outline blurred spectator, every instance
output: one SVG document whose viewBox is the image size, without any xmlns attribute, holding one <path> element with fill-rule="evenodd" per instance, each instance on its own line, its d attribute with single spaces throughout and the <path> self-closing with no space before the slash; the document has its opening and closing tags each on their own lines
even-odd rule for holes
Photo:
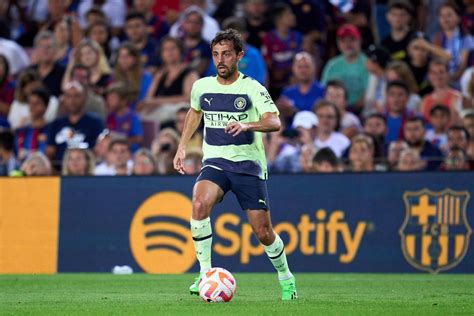
<svg viewBox="0 0 474 316">
<path fill-rule="evenodd" d="M 469 144 L 470 140 L 471 140 L 468 132 L 464 127 L 459 125 L 455 125 L 450 127 L 447 132 L 447 142 L 449 150 L 450 150 L 456 147 L 460 148 L 465 151 L 469 150 L 468 149 Z"/>
<path fill-rule="evenodd" d="M 325 98 L 326 100 L 335 104 L 339 111 L 340 117 L 340 126 L 339 131 L 350 139 L 359 132 L 360 132 L 362 128 L 361 123 L 359 119 L 356 115 L 351 112 L 347 111 L 348 104 L 347 103 L 347 91 L 344 85 L 341 81 L 337 80 L 331 80 L 327 82 L 325 94 Z"/>
<path fill-rule="evenodd" d="M 313 158 L 313 168 L 314 172 L 324 173 L 328 173 L 337 172 L 341 171 L 340 164 L 339 160 L 332 150 L 326 147 L 318 150 Z"/>
<path fill-rule="evenodd" d="M 459 116 L 463 108 L 464 100 L 460 92 L 454 89 L 449 86 L 449 80 L 448 67 L 446 63 L 440 60 L 432 60 L 429 65 L 428 77 L 430 82 L 434 89 L 433 92 L 425 96 L 422 100 L 420 107 L 424 118 L 428 121 L 430 120 L 429 114 L 432 107 L 437 104 L 441 104 L 449 108 L 451 112 L 451 124 L 457 123 L 459 120 Z"/>
<path fill-rule="evenodd" d="M 276 3 L 271 12 L 274 24 L 274 28 L 263 37 L 261 49 L 269 71 L 269 91 L 273 98 L 278 98 L 283 87 L 289 84 L 292 68 L 293 57 L 302 50 L 302 34 L 291 29 L 296 25 L 295 17 L 289 6 L 284 3 Z"/>
<path fill-rule="evenodd" d="M 15 155 L 14 150 L 14 135 L 9 130 L 0 131 L 0 176 L 7 176 L 13 171 L 18 169 L 20 165 Z"/>
<path fill-rule="evenodd" d="M 441 170 L 445 170 L 452 171 L 450 170 L 466 171 L 470 170 L 469 158 L 464 150 L 458 147 L 454 147 L 449 150 L 449 151 L 442 165 L 441 166 Z"/>
<path fill-rule="evenodd" d="M 184 129 L 184 125 L 187 113 L 189 109 L 188 107 L 180 107 L 176 113 L 175 125 L 175 129 L 178 133 L 178 135 L 182 135 Z M 198 150 L 202 148 L 203 138 L 202 132 L 199 128 L 193 135 L 187 144 L 187 147 L 186 147 L 188 151 L 194 151 Z"/>
<path fill-rule="evenodd" d="M 316 69 L 315 62 L 311 55 L 305 52 L 297 53 L 293 61 L 292 72 L 295 84 L 287 87 L 283 88 L 280 98 L 276 102 L 281 114 L 286 120 L 289 123 L 297 111 L 311 111 L 315 103 L 324 96 L 324 89 L 319 82 L 315 79 Z"/>
<path fill-rule="evenodd" d="M 469 67 L 471 68 L 466 69 L 466 70 L 462 76 L 460 81 L 461 85 L 461 89 L 463 94 L 465 98 L 466 98 L 472 101 L 471 102 L 470 107 L 474 107 L 474 66 Z"/>
<path fill-rule="evenodd" d="M 95 116 L 85 112 L 86 90 L 80 83 L 73 81 L 66 84 L 64 91 L 64 103 L 68 111 L 68 116 L 59 118 L 52 122 L 49 131 L 46 152 L 47 156 L 52 159 L 53 165 L 58 167 L 62 160 L 64 152 L 68 148 L 93 148 L 97 138 L 104 128 L 102 121 Z"/>
<path fill-rule="evenodd" d="M 190 8 L 184 16 L 181 27 L 182 33 L 179 39 L 181 39 L 184 47 L 184 61 L 200 75 L 201 77 L 204 76 L 211 62 L 212 55 L 209 43 L 202 36 L 202 31 L 204 20 L 202 11 L 195 8 L 195 9 Z"/>
<path fill-rule="evenodd" d="M 420 153 L 416 149 L 406 148 L 400 152 L 400 155 L 396 170 L 406 172 L 416 171 L 420 171 L 424 169 L 426 164 L 422 159 L 421 161 Z"/>
<path fill-rule="evenodd" d="M 33 67 L 38 73 L 45 86 L 47 87 L 51 94 L 57 97 L 61 94 L 61 82 L 65 73 L 65 68 L 56 62 L 55 54 L 57 49 L 57 42 L 52 32 L 48 31 L 41 31 L 35 38 L 34 44 L 35 46 L 33 53 Z"/>
<path fill-rule="evenodd" d="M 160 53 L 163 63 L 162 68 L 155 74 L 144 101 L 138 105 L 137 109 L 143 119 L 157 121 L 161 123 L 172 121 L 175 119 L 175 114 L 178 108 L 184 105 L 188 106 L 192 85 L 198 78 L 198 74 L 184 63 L 182 59 L 182 45 L 179 39 L 169 37 L 165 37 L 160 44 Z"/>
<path fill-rule="evenodd" d="M 426 140 L 430 142 L 441 150 L 441 151 L 446 152 L 448 148 L 447 147 L 447 135 L 446 133 L 449 125 L 450 119 L 450 112 L 448 108 L 442 105 L 436 105 L 431 109 L 430 114 L 431 128 L 427 129 L 425 136 Z"/>
<path fill-rule="evenodd" d="M 203 155 L 202 150 L 198 150 L 194 149 L 195 150 L 186 150 L 186 157 L 184 161 L 184 165 L 186 172 L 186 174 L 194 175 L 199 174 L 202 168 L 202 163 Z"/>
<path fill-rule="evenodd" d="M 162 17 L 158 15 L 154 14 L 152 9 L 156 1 L 154 0 L 133 0 L 133 10 L 140 13 L 144 15 L 147 22 L 147 27 L 148 31 L 152 38 L 154 38 L 158 43 L 161 39 L 161 38 L 168 34 L 170 28 L 166 21 L 162 19 Z"/>
<path fill-rule="evenodd" d="M 437 147 L 433 145 L 429 142 L 424 140 L 425 131 L 423 119 L 415 116 L 410 118 L 406 120 L 404 127 L 404 136 L 405 140 L 411 148 L 416 149 L 420 153 L 421 159 L 426 162 L 426 170 L 432 171 L 438 169 L 440 165 L 443 156 L 441 151 Z"/>
<path fill-rule="evenodd" d="M 469 50 L 474 48 L 472 40 L 469 35 L 464 34 L 464 31 L 460 28 L 461 14 L 458 6 L 452 1 L 445 1 L 440 7 L 438 13 L 438 19 L 441 30 L 433 37 L 433 43 L 441 47 L 451 55 L 451 58 L 448 65 L 448 69 L 450 76 L 449 82 L 455 84 L 455 87 L 459 87 L 459 80 L 467 66 Z"/>
<path fill-rule="evenodd" d="M 9 112 L 10 106 L 13 100 L 15 88 L 14 82 L 11 80 L 8 61 L 5 56 L 0 54 L 0 117 L 6 118 Z"/>
<path fill-rule="evenodd" d="M 193 0 L 189 1 L 180 1 L 181 9 L 181 13 L 179 18 L 177 22 L 172 25 L 168 35 L 175 37 L 181 38 L 183 35 L 183 23 L 188 13 L 193 12 L 199 12 L 203 19 L 201 35 L 203 39 L 209 43 L 215 37 L 216 33 L 220 30 L 219 25 L 215 19 L 205 12 L 204 8 L 206 4 L 204 0 Z M 183 8 L 183 4 L 186 2 L 188 3 Z"/>
<path fill-rule="evenodd" d="M 153 142 L 151 148 L 153 154 L 157 161 L 157 165 L 158 173 L 162 175 L 174 174 L 176 171 L 173 166 L 173 159 L 176 153 L 180 137 L 173 128 L 166 128 L 161 130 L 157 138 Z"/>
<path fill-rule="evenodd" d="M 111 141 L 109 145 L 109 151 L 112 156 L 113 168 L 113 175 L 131 175 L 133 168 L 133 163 L 131 159 L 131 154 L 127 140 L 122 138 L 118 138 Z"/>
<path fill-rule="evenodd" d="M 386 112 L 387 132 L 385 140 L 388 142 L 399 139 L 403 139 L 403 128 L 408 118 L 412 116 L 412 113 L 407 108 L 406 109 L 409 95 L 409 90 L 407 85 L 401 81 L 392 81 L 387 84 L 386 93 L 387 94 L 386 101 Z"/>
<path fill-rule="evenodd" d="M 408 56 L 406 61 L 416 81 L 417 89 L 411 89 L 413 91 L 418 93 L 422 96 L 432 91 L 427 78 L 428 68 L 431 58 L 435 58 L 450 61 L 451 56 L 440 47 L 431 43 L 426 35 L 421 32 L 414 32 L 408 45 Z M 410 88 L 412 84 L 409 83 Z"/>
<path fill-rule="evenodd" d="M 28 95 L 34 90 L 43 86 L 41 79 L 35 69 L 26 69 L 21 72 L 17 80 L 14 101 L 12 102 L 8 116 L 8 120 L 12 128 L 13 129 L 17 129 L 31 123 L 28 102 Z M 48 123 L 55 119 L 59 108 L 59 100 L 54 96 L 50 96 L 46 111 L 44 115 L 44 119 Z"/>
<path fill-rule="evenodd" d="M 97 115 L 104 123 L 107 115 L 106 110 L 104 98 L 93 90 L 91 86 L 91 69 L 81 64 L 76 64 L 72 67 L 71 74 L 71 81 L 76 81 L 80 83 L 84 88 L 86 92 L 86 104 L 85 111 Z M 61 112 L 65 112 L 64 107 Z"/>
<path fill-rule="evenodd" d="M 101 47 L 107 59 L 110 60 L 112 53 L 111 48 L 111 44 L 112 40 L 109 26 L 107 22 L 103 20 L 92 22 L 85 31 L 85 36 L 91 40 L 99 44 Z"/>
<path fill-rule="evenodd" d="M 301 170 L 300 171 L 305 173 L 309 173 L 314 172 L 314 170 L 313 159 L 316 153 L 316 147 L 312 144 L 304 144 L 301 148 L 299 155 L 299 162 Z"/>
<path fill-rule="evenodd" d="M 66 67 L 68 63 L 72 50 L 71 43 L 70 22 L 70 18 L 64 17 L 55 25 L 54 30 L 54 34 L 57 46 L 56 45 L 55 57 L 55 61 L 61 65 L 61 66 Z"/>
<path fill-rule="evenodd" d="M 280 136 L 271 143 L 268 155 L 272 171 L 280 173 L 297 173 L 303 171 L 300 159 L 302 152 L 302 147 L 306 145 L 306 148 L 313 147 L 316 136 L 318 123 L 318 118 L 313 112 L 307 111 L 300 111 L 295 116 L 293 122 L 292 129 L 288 129 L 282 132 Z M 309 162 L 307 158 L 305 162 Z"/>
<path fill-rule="evenodd" d="M 463 117 L 463 126 L 468 132 L 469 137 L 471 141 L 474 141 L 474 111 L 470 111 L 472 112 L 467 112 Z"/>
<path fill-rule="evenodd" d="M 8 62 L 11 75 L 16 75 L 22 70 L 30 65 L 30 59 L 28 55 L 22 46 L 18 45 L 15 41 L 0 37 L 0 54 L 6 57 Z"/>
<path fill-rule="evenodd" d="M 353 112 L 357 113 L 361 111 L 364 103 L 364 96 L 367 88 L 369 75 L 365 67 L 366 56 L 361 51 L 361 35 L 358 29 L 354 25 L 346 24 L 337 29 L 337 44 L 341 54 L 329 60 L 324 68 L 321 81 L 325 86 L 329 80 L 338 79 L 342 81 L 348 92 L 348 103 Z"/>
<path fill-rule="evenodd" d="M 129 99 L 128 86 L 123 82 L 115 82 L 108 87 L 106 91 L 106 101 L 108 113 L 106 124 L 107 129 L 120 134 L 127 139 L 130 146 L 130 150 L 133 152 L 137 150 L 143 140 L 144 132 L 139 118 L 135 111 L 129 108 Z"/>
<path fill-rule="evenodd" d="M 105 162 L 105 166 L 107 166 L 111 165 L 108 153 L 108 148 L 110 143 L 112 139 L 120 137 L 114 133 L 113 133 L 107 129 L 104 129 L 98 136 L 96 142 L 96 143 L 93 149 L 93 152 L 95 156 L 95 160 L 98 167 L 100 165 Z"/>
<path fill-rule="evenodd" d="M 267 72 L 266 64 L 263 58 L 261 51 L 255 47 L 247 43 L 247 41 L 249 34 L 247 31 L 245 22 L 240 18 L 235 17 L 231 17 L 223 21 L 223 29 L 233 28 L 239 32 L 244 43 L 244 49 L 243 47 L 244 54 L 239 63 L 238 64 L 239 71 L 248 76 L 258 81 L 263 85 L 266 85 L 268 79 Z M 213 75 L 217 73 L 214 65 L 215 64 L 211 63 L 209 73 Z"/>
<path fill-rule="evenodd" d="M 94 171 L 95 165 L 94 157 L 91 151 L 87 149 L 75 148 L 71 148 L 66 150 L 63 158 L 61 175 L 66 176 L 89 176 L 94 175 Z"/>
<path fill-rule="evenodd" d="M 402 140 L 395 140 L 390 143 L 388 147 L 388 152 L 387 157 L 388 167 L 390 171 L 398 170 L 398 167 L 400 159 L 401 152 L 405 151 L 406 150 L 411 150 L 406 142 Z"/>
<path fill-rule="evenodd" d="M 367 51 L 367 58 L 365 62 L 365 67 L 369 74 L 368 84 L 364 99 L 364 112 L 368 113 L 377 112 L 382 112 L 383 105 L 385 100 L 386 76 L 385 68 L 390 61 L 390 53 L 385 48 L 380 46 L 370 45 Z"/>
<path fill-rule="evenodd" d="M 408 65 L 404 62 L 400 61 L 395 61 L 388 64 L 386 70 L 386 78 L 387 82 L 392 81 L 398 80 L 404 82 L 407 86 L 409 90 L 409 97 L 407 103 L 407 109 L 414 112 L 419 112 L 419 108 L 421 100 L 420 96 L 418 94 L 418 87 L 414 76 L 411 70 Z M 384 96 L 385 99 L 385 93 Z"/>
<path fill-rule="evenodd" d="M 365 134 L 371 136 L 374 142 L 374 154 L 375 158 L 379 161 L 386 156 L 386 145 L 387 145 L 386 141 L 387 127 L 386 118 L 382 114 L 378 113 L 374 113 L 365 118 L 363 130 Z"/>
<path fill-rule="evenodd" d="M 386 14 L 386 18 L 390 26 L 390 34 L 382 40 L 381 45 L 385 47 L 389 52 L 393 60 L 402 60 L 406 58 L 407 54 L 407 48 L 412 35 L 411 26 L 411 22 L 414 12 L 413 4 L 406 0 L 391 0 L 388 4 L 388 9 Z"/>
<path fill-rule="evenodd" d="M 132 174 L 138 176 L 153 175 L 157 174 L 157 170 L 156 161 L 153 155 L 149 149 L 145 148 L 140 148 L 135 152 L 133 160 L 133 167 Z"/>
<path fill-rule="evenodd" d="M 127 88 L 130 94 L 130 100 L 134 103 L 142 101 L 145 97 L 148 89 L 152 81 L 152 76 L 148 71 L 144 70 L 140 60 L 140 53 L 130 42 L 125 42 L 117 49 L 117 59 L 113 74 L 112 75 L 113 81 L 119 81 L 127 83 Z"/>
<path fill-rule="evenodd" d="M 73 57 L 69 61 L 67 69 L 62 82 L 63 88 L 71 79 L 71 73 L 74 66 L 80 64 L 86 67 L 90 70 L 89 87 L 101 96 L 104 92 L 106 87 L 110 81 L 110 76 L 111 70 L 105 55 L 99 44 L 89 39 L 83 39 L 75 49 Z"/>
<path fill-rule="evenodd" d="M 340 116 L 337 107 L 332 103 L 325 100 L 322 100 L 316 103 L 315 110 L 318 120 L 318 133 L 315 142 L 316 148 L 321 149 L 319 148 L 329 147 L 335 153 L 337 157 L 341 157 L 343 152 L 350 146 L 350 140 L 346 136 L 339 132 L 337 132 L 340 119 Z"/>
<path fill-rule="evenodd" d="M 52 172 L 51 164 L 49 160 L 43 153 L 38 152 L 31 153 L 21 166 L 21 171 L 22 175 L 27 176 L 51 176 Z"/>
<path fill-rule="evenodd" d="M 351 145 L 349 149 L 349 170 L 353 172 L 370 172 L 375 170 L 374 155 L 374 146 L 373 142 L 371 138 L 362 134 L 360 134 L 353 137 Z"/>
<path fill-rule="evenodd" d="M 126 19 L 125 31 L 128 41 L 140 52 L 141 56 L 141 62 L 143 66 L 149 69 L 153 69 L 158 67 L 160 61 L 156 57 L 158 44 L 155 39 L 150 36 L 147 29 L 147 22 L 145 16 L 141 13 L 135 12 L 131 12 L 127 14 Z"/>
<path fill-rule="evenodd" d="M 112 27 L 113 33 L 119 35 L 124 25 L 124 21 L 126 10 L 126 2 L 123 0 L 82 0 L 78 8 L 78 13 L 80 25 L 84 30 L 87 27 L 86 14 L 91 7 L 95 5 L 99 7 L 105 14 L 108 20 Z"/>
<path fill-rule="evenodd" d="M 32 90 L 28 97 L 28 114 L 29 118 L 28 120 L 29 124 L 16 130 L 15 135 L 16 152 L 19 160 L 22 161 L 30 154 L 37 151 L 45 153 L 47 140 L 48 126 L 44 117 L 49 103 L 50 96 L 47 90 L 42 87 Z"/>
<path fill-rule="evenodd" d="M 267 0 L 245 0 L 244 7 L 244 16 L 247 28 L 249 34 L 248 41 L 249 44 L 259 49 L 261 48 L 263 39 L 266 35 L 272 28 L 272 24 L 267 13 L 268 9 Z"/>
</svg>

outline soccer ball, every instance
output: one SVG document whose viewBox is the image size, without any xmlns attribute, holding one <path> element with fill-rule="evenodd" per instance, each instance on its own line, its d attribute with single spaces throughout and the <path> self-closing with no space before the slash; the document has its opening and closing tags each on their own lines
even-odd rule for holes
<svg viewBox="0 0 474 316">
<path fill-rule="evenodd" d="M 232 298 L 236 291 L 236 282 L 234 278 L 230 272 L 225 269 L 221 268 L 212 268 L 204 273 L 199 281 L 198 286 L 199 290 L 199 294 L 202 299 L 207 302 L 229 302 Z"/>
</svg>

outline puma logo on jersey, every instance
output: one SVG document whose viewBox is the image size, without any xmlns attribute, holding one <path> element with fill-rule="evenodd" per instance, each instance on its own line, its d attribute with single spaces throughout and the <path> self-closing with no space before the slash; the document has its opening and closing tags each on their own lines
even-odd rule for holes
<svg viewBox="0 0 474 316">
<path fill-rule="evenodd" d="M 264 204 L 262 205 L 266 205 L 266 204 L 265 200 L 261 199 L 259 199 L 258 202 Z"/>
<path fill-rule="evenodd" d="M 208 103 L 209 106 L 211 106 L 211 102 L 213 99 L 214 98 L 206 99 L 208 98 L 204 98 L 204 101 Z"/>
</svg>

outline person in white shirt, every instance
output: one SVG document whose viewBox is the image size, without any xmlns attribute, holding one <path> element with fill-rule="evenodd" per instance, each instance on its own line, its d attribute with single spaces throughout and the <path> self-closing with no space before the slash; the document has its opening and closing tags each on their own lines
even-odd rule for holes
<svg viewBox="0 0 474 316">
<path fill-rule="evenodd" d="M 19 45 L 15 42 L 4 38 L 0 38 L 0 54 L 5 56 L 8 61 L 9 65 L 10 72 L 12 75 L 16 75 L 23 69 L 30 65 L 30 59 L 28 55 L 24 49 Z"/>
<path fill-rule="evenodd" d="M 315 141 L 315 145 L 317 149 L 328 147 L 335 153 L 339 159 L 350 144 L 350 140 L 343 134 L 337 131 L 340 119 L 339 111 L 334 104 L 326 100 L 321 100 L 316 105 L 315 110 L 318 120 L 318 134 Z"/>
<path fill-rule="evenodd" d="M 182 33 L 181 26 L 185 18 L 189 12 L 198 11 L 200 12 L 204 20 L 202 32 L 202 38 L 208 42 L 210 42 L 215 37 L 216 33 L 220 31 L 219 25 L 216 20 L 207 14 L 201 7 L 196 5 L 193 5 L 183 10 L 177 22 L 176 22 L 171 26 L 169 34 L 170 36 L 175 37 L 181 38 L 183 34 Z M 199 3 L 204 1 L 193 1 Z"/>
</svg>

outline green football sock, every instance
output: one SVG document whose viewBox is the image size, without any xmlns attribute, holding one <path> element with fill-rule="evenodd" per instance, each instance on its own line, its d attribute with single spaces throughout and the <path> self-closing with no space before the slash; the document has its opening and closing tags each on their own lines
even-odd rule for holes
<svg viewBox="0 0 474 316">
<path fill-rule="evenodd" d="M 191 219 L 190 223 L 193 240 L 196 254 L 198 260 L 200 264 L 200 271 L 204 272 L 211 268 L 211 261 L 212 239 L 212 229 L 211 224 L 209 216 L 208 218 L 201 220 L 197 220 Z"/>
<path fill-rule="evenodd" d="M 277 271 L 279 280 L 285 280 L 290 278 L 293 276 L 289 269 L 285 252 L 284 246 L 283 242 L 277 233 L 276 238 L 272 244 L 264 247 L 265 251 L 273 265 Z"/>
</svg>

